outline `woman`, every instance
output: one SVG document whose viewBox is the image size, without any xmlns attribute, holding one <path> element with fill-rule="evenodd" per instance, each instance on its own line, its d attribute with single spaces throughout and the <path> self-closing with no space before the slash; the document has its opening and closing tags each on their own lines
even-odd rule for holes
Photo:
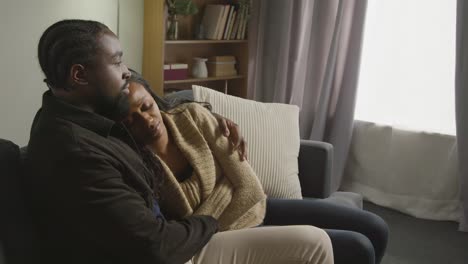
<svg viewBox="0 0 468 264">
<path fill-rule="evenodd" d="M 388 238 L 388 228 L 385 222 L 378 216 L 369 212 L 332 204 L 321 200 L 299 200 L 267 199 L 266 215 L 264 219 L 264 225 L 282 226 L 301 225 L 309 225 L 319 227 L 325 230 L 332 241 L 334 258 L 336 263 L 370 263 L 368 264 L 380 263 L 384 254 Z M 166 110 L 171 108 L 171 104 L 166 101 L 161 99 L 153 94 L 148 83 L 135 72 L 133 76 L 133 81 L 142 84 L 155 99 L 157 103 L 162 110 Z M 241 150 L 241 158 L 246 155 L 244 150 Z"/>
<path fill-rule="evenodd" d="M 130 80 L 129 93 L 130 112 L 124 122 L 138 144 L 142 146 L 144 159 L 152 168 L 155 173 L 155 192 L 163 213 L 166 217 L 177 220 L 192 214 L 210 215 L 216 218 L 222 231 L 235 230 L 216 234 L 193 260 L 196 263 L 270 263 L 333 263 L 333 255 L 330 241 L 325 232 L 315 227 L 307 226 L 248 228 L 260 225 L 265 215 L 265 205 L 266 197 L 256 176 L 249 164 L 239 158 L 238 153 L 232 149 L 226 137 L 222 136 L 218 128 L 218 122 L 208 109 L 197 103 L 171 103 L 163 100 L 153 94 L 146 81 L 134 72 Z M 148 149 L 154 156 L 146 156 Z"/>
<path fill-rule="evenodd" d="M 165 215 L 173 219 L 179 219 L 193 214 L 200 215 L 210 215 L 216 218 L 222 231 L 246 228 L 256 226 L 261 224 L 265 215 L 265 207 L 266 197 L 258 179 L 247 161 L 240 161 L 237 153 L 231 151 L 227 138 L 221 135 L 215 117 L 205 108 L 197 103 L 191 103 L 181 104 L 164 112 L 160 112 L 158 106 L 153 98 L 141 84 L 132 81 L 130 85 L 130 103 L 131 113 L 125 121 L 131 133 L 140 145 L 144 145 L 152 151 L 161 164 L 164 177 L 162 184 L 158 190 L 161 198 L 159 202 Z"/>
</svg>

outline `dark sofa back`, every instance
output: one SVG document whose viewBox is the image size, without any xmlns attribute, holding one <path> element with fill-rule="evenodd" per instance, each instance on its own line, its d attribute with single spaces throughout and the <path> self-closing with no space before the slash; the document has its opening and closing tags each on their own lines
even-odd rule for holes
<svg viewBox="0 0 468 264">
<path fill-rule="evenodd" d="M 37 263 L 37 250 L 35 246 L 35 242 L 31 218 L 26 206 L 24 196 L 24 189 L 21 181 L 23 170 L 22 164 L 24 159 L 18 146 L 10 141 L 0 139 L 0 208 L 1 212 L 0 223 L 0 238 L 3 248 L 4 258 L 7 264 L 26 263 Z"/>
</svg>

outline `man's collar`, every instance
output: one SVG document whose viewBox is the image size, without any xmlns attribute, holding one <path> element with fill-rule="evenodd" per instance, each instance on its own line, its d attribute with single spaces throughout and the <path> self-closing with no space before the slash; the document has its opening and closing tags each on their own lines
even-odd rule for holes
<svg viewBox="0 0 468 264">
<path fill-rule="evenodd" d="M 112 128 L 116 123 L 112 120 L 100 115 L 80 108 L 68 103 L 53 95 L 50 91 L 46 91 L 43 95 L 42 109 L 46 112 L 54 115 L 54 116 L 74 123 L 89 130 L 96 132 L 102 136 L 107 137 L 109 134 Z"/>
</svg>

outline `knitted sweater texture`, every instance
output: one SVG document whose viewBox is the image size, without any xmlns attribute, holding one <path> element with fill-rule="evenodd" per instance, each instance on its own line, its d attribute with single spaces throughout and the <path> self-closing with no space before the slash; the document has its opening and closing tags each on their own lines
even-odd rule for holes
<svg viewBox="0 0 468 264">
<path fill-rule="evenodd" d="M 167 113 L 161 112 L 166 128 L 173 138 L 175 143 L 193 168 L 193 174 L 188 178 L 180 183 L 164 161 L 160 158 L 165 174 L 165 178 L 161 190 L 161 206 L 164 213 L 171 218 L 177 219 L 192 215 L 210 215 L 218 219 L 221 231 L 240 229 L 256 226 L 261 224 L 265 215 L 266 203 L 266 196 L 260 183 L 255 173 L 247 161 L 240 161 L 237 151 L 232 151 L 227 138 L 222 135 L 217 121 L 209 111 L 197 103 L 183 104 Z"/>
</svg>

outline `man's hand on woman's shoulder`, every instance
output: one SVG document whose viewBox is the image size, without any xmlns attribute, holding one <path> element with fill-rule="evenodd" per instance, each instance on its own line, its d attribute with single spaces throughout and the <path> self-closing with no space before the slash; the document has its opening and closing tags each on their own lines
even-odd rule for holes
<svg viewBox="0 0 468 264">
<path fill-rule="evenodd" d="M 220 130 L 221 130 L 222 134 L 228 138 L 231 145 L 233 151 L 237 151 L 239 153 L 239 157 L 241 161 L 247 160 L 247 143 L 244 138 L 241 134 L 239 127 L 235 122 L 220 115 L 215 113 L 212 113 L 218 121 Z"/>
</svg>

